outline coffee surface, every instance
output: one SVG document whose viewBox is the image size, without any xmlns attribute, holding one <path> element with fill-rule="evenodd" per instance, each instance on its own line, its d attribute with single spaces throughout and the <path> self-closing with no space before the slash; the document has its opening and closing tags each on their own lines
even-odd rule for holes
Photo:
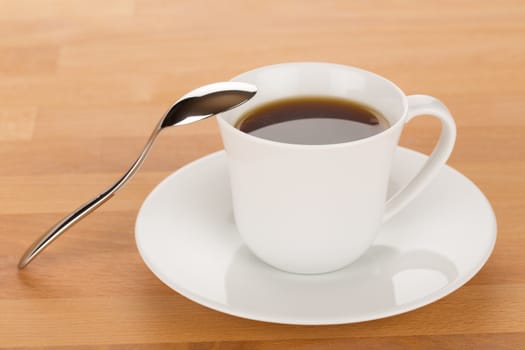
<svg viewBox="0 0 525 350">
<path fill-rule="evenodd" d="M 380 113 L 365 105 L 353 101 L 340 98 L 319 96 L 306 96 L 282 99 L 266 103 L 246 112 L 236 123 L 235 127 L 242 131 L 258 137 L 274 141 L 286 143 L 315 145 L 340 143 L 353 141 L 372 136 L 381 132 L 389 127 L 387 120 Z"/>
</svg>

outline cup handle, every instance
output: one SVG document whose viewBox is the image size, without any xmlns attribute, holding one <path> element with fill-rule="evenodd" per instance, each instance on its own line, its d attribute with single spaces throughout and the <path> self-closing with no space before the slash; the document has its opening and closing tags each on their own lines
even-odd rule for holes
<svg viewBox="0 0 525 350">
<path fill-rule="evenodd" d="M 417 196 L 430 182 L 446 162 L 450 155 L 454 146 L 456 135 L 456 126 L 451 114 L 445 105 L 440 101 L 432 96 L 424 95 L 412 95 L 407 97 L 408 103 L 408 114 L 405 122 L 408 122 L 417 116 L 424 115 L 430 115 L 440 119 L 442 127 L 440 136 L 437 144 L 430 156 L 421 170 L 408 184 L 389 199 L 386 204 L 383 221 L 389 220 Z"/>
</svg>

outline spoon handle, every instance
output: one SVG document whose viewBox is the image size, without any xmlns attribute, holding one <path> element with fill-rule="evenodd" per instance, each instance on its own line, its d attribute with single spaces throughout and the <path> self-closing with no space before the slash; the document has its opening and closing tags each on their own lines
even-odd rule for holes
<svg viewBox="0 0 525 350">
<path fill-rule="evenodd" d="M 139 156 L 129 169 L 118 181 L 94 198 L 84 204 L 67 216 L 58 222 L 44 234 L 39 238 L 28 248 L 19 261 L 18 268 L 22 269 L 26 266 L 41 252 L 59 236 L 75 224 L 111 198 L 114 194 L 128 182 L 141 167 L 149 152 L 161 128 L 159 124 L 151 135 Z"/>
</svg>

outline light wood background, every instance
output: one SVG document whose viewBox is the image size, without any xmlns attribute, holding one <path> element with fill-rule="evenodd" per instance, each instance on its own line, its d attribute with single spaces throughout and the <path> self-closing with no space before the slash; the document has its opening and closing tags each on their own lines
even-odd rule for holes
<svg viewBox="0 0 525 350">
<path fill-rule="evenodd" d="M 525 1 L 280 1 L 44 0 L 0 0 L 0 348 L 147 349 L 321 349 L 525 349 Z M 140 259 L 134 243 L 134 220 L 141 202 L 161 179 L 190 161 L 222 148 L 214 120 L 163 133 L 142 171 L 124 191 L 61 238 L 24 271 L 18 272 L 15 264 L 27 245 L 58 219 L 114 181 L 130 165 L 165 109 L 185 92 L 206 83 L 225 80 L 248 69 L 272 63 L 306 60 L 328 61 L 362 67 L 384 75 L 399 84 L 407 94 L 424 93 L 439 97 L 451 108 L 458 125 L 458 142 L 449 163 L 474 181 L 486 194 L 496 210 L 499 231 L 496 249 L 486 266 L 464 287 L 436 303 L 402 315 L 375 321 L 337 326 L 309 327 L 278 325 L 241 319 L 209 310 L 173 292 L 153 276 Z M 422 118 L 409 125 L 403 136 L 402 144 L 425 152 L 431 151 L 439 130 L 436 122 Z"/>
</svg>

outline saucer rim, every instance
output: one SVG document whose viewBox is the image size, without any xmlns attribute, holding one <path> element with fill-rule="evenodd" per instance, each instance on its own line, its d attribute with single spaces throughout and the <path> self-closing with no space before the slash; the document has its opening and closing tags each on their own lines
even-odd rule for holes
<svg viewBox="0 0 525 350">
<path fill-rule="evenodd" d="M 157 191 L 161 191 L 164 186 L 169 183 L 183 171 L 187 171 L 201 163 L 217 157 L 224 157 L 225 151 L 221 150 L 193 160 L 170 174 L 156 185 L 144 200 L 137 214 L 135 222 L 135 241 L 140 256 L 150 271 L 163 283 L 174 291 L 190 300 L 208 308 L 225 314 L 250 320 L 280 324 L 297 325 L 338 325 L 370 321 L 394 316 L 418 309 L 422 307 L 433 303 L 445 297 L 460 288 L 468 282 L 483 268 L 493 252 L 497 237 L 497 223 L 494 210 L 488 199 L 475 183 L 460 172 L 449 165 L 443 166 L 468 182 L 479 194 L 484 200 L 493 222 L 491 233 L 492 238 L 484 253 L 474 268 L 460 276 L 450 283 L 419 300 L 397 307 L 395 311 L 390 310 L 382 312 L 375 312 L 365 313 L 366 317 L 362 314 L 357 317 L 350 315 L 342 317 L 316 317 L 315 319 L 286 317 L 257 315 L 198 295 L 179 284 L 171 282 L 169 277 L 163 275 L 142 249 L 138 232 L 138 225 L 144 209 L 147 204 L 155 196 Z M 428 159 L 428 155 L 405 147 L 398 146 L 396 151 L 409 153 L 411 157 L 417 157 L 423 160 Z"/>
</svg>

